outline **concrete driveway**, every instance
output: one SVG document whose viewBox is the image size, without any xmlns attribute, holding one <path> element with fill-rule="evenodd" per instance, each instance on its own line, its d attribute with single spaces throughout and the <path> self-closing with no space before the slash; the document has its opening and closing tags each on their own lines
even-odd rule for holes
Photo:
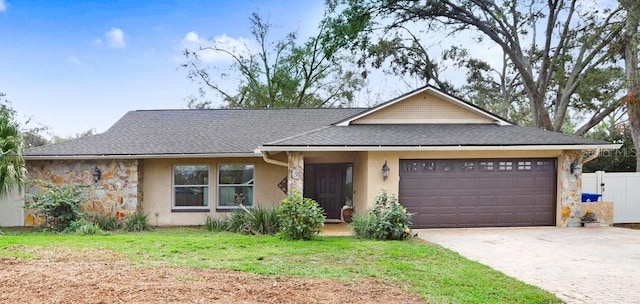
<svg viewBox="0 0 640 304">
<path fill-rule="evenodd" d="M 584 228 L 528 227 L 526 228 L 485 228 L 463 229 L 421 229 L 416 231 L 421 238 L 459 253 L 468 259 L 477 261 L 527 283 L 538 286 L 553 293 L 568 303 L 640 303 L 640 230 L 636 230 L 608 227 Z"/>
</svg>

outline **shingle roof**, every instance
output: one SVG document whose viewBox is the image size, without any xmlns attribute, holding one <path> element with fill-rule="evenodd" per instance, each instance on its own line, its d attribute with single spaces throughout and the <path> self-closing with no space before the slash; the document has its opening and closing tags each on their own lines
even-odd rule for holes
<svg viewBox="0 0 640 304">
<path fill-rule="evenodd" d="M 490 146 L 541 145 L 605 145 L 610 143 L 545 130 L 511 125 L 502 126 L 495 124 L 394 124 L 392 125 L 365 125 L 331 126 L 303 134 L 265 144 L 264 147 L 291 146 Z"/>
<path fill-rule="evenodd" d="M 151 155 L 174 154 L 212 154 L 251 153 L 261 144 L 326 126 L 361 112 L 366 109 L 352 109 L 322 108 L 320 109 L 271 109 L 251 110 L 229 109 L 201 110 L 146 110 L 129 112 L 104 133 L 92 136 L 29 149 L 25 152 L 24 156 L 71 156 L 104 155 Z"/>
</svg>

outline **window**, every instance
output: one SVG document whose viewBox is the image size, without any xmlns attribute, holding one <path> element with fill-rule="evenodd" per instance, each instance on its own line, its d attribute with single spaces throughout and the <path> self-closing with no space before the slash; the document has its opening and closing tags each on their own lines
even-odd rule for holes
<svg viewBox="0 0 640 304">
<path fill-rule="evenodd" d="M 500 161 L 502 162 L 498 162 L 498 170 L 503 171 L 509 171 L 513 169 L 512 161 L 504 162 Z"/>
<path fill-rule="evenodd" d="M 209 169 L 207 165 L 176 165 L 174 168 L 174 176 L 173 180 L 174 188 L 174 194 L 173 209 L 190 209 L 194 208 L 199 209 L 208 209 Z"/>
<path fill-rule="evenodd" d="M 241 204 L 248 207 L 252 207 L 254 200 L 253 194 L 254 180 L 254 165 L 246 164 L 224 164 L 219 166 L 218 175 L 218 207 L 225 209 L 236 208 Z"/>
<path fill-rule="evenodd" d="M 423 171 L 435 171 L 436 167 L 436 163 L 434 162 L 424 162 L 422 163 L 423 169 Z"/>
<path fill-rule="evenodd" d="M 548 171 L 552 169 L 552 162 L 550 161 L 537 161 L 536 163 L 538 171 Z"/>
<path fill-rule="evenodd" d="M 519 161 L 518 164 L 518 170 L 526 171 L 531 170 L 531 162 L 529 161 Z"/>
<path fill-rule="evenodd" d="M 480 169 L 483 171 L 493 171 L 494 167 L 493 166 L 493 162 L 491 161 L 482 161 L 484 162 L 480 162 Z"/>
<path fill-rule="evenodd" d="M 417 166 L 419 165 L 415 162 L 411 162 L 413 163 L 404 163 L 403 166 L 403 170 L 407 172 L 413 171 L 417 171 Z"/>
</svg>

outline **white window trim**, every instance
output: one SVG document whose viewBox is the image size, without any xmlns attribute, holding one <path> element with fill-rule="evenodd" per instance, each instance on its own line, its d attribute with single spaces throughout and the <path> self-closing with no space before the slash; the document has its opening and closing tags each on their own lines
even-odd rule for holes
<svg viewBox="0 0 640 304">
<path fill-rule="evenodd" d="M 245 205 L 245 207 L 250 209 L 255 207 L 256 197 L 255 199 L 256 193 L 256 181 L 255 183 L 256 175 L 256 165 L 253 163 L 221 163 L 217 165 L 216 180 L 216 209 L 221 210 L 229 210 L 242 209 L 238 206 L 224 206 L 220 205 L 220 186 L 226 187 L 241 186 L 251 186 L 253 190 L 252 202 L 250 206 Z M 220 168 L 226 165 L 251 165 L 253 168 L 253 173 L 252 184 L 220 184 L 220 172 L 221 172 Z"/>
<path fill-rule="evenodd" d="M 211 167 L 207 164 L 174 164 L 172 168 L 172 204 L 171 206 L 172 210 L 210 210 L 211 192 Z M 206 166 L 208 175 L 206 180 L 208 181 L 206 185 L 175 185 L 175 175 L 177 167 L 185 167 L 187 166 Z M 176 206 L 175 193 L 176 187 L 184 188 L 193 187 L 199 187 L 208 189 L 207 201 L 205 206 Z"/>
</svg>

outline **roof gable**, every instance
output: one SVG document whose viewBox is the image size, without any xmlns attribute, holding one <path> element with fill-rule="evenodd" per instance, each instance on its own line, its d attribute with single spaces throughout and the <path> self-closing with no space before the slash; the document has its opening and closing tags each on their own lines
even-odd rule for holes
<svg viewBox="0 0 640 304">
<path fill-rule="evenodd" d="M 363 124 L 488 124 L 511 125 L 511 123 L 500 117 L 478 107 L 442 92 L 430 86 L 426 86 L 396 98 L 355 116 L 341 122 L 336 125 L 343 126 Z"/>
</svg>

